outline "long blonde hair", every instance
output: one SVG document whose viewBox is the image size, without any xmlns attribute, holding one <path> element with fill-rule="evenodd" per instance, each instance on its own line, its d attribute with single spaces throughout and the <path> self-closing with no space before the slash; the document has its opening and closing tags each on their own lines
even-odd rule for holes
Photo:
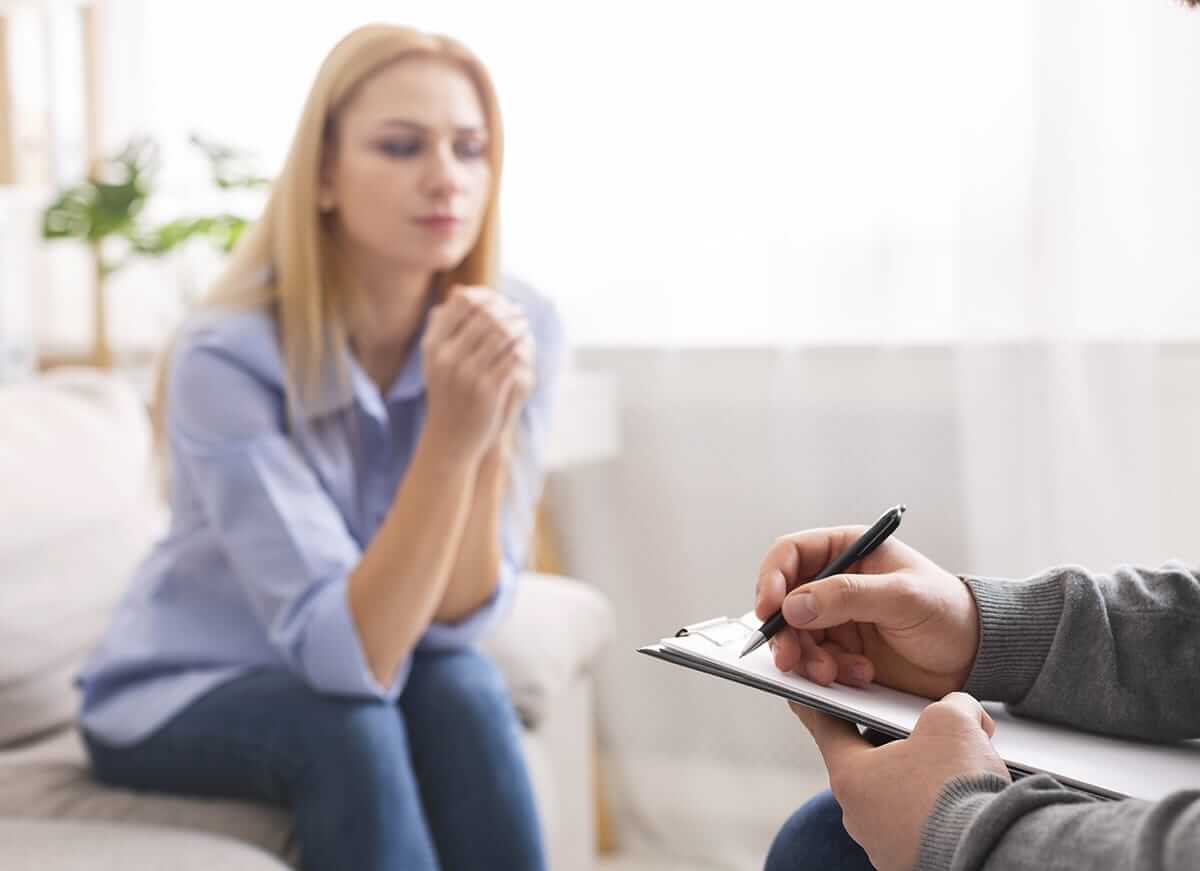
<svg viewBox="0 0 1200 871">
<path fill-rule="evenodd" d="M 477 90 L 488 129 L 486 152 L 492 179 L 477 242 L 458 265 L 437 277 L 437 285 L 447 288 L 455 284 L 494 285 L 498 258 L 498 203 L 502 157 L 502 133 L 499 109 L 492 80 L 480 60 L 466 47 L 451 38 L 396 25 L 374 24 L 356 29 L 341 40 L 326 57 L 309 92 L 282 171 L 274 181 L 263 214 L 238 243 L 227 266 L 200 305 L 239 309 L 275 305 L 286 375 L 289 412 L 321 390 L 321 374 L 331 357 L 337 358 L 346 345 L 345 321 L 348 302 L 356 290 L 355 281 L 340 257 L 328 218 L 319 214 L 318 195 L 323 159 L 336 139 L 338 119 L 367 79 L 395 62 L 415 58 L 439 59 L 465 71 Z M 162 360 L 155 400 L 156 431 L 162 440 L 170 349 Z"/>
</svg>

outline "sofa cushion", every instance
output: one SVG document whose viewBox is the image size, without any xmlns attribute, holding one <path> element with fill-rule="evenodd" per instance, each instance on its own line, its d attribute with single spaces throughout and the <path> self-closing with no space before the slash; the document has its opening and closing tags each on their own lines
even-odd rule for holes
<svg viewBox="0 0 1200 871">
<path fill-rule="evenodd" d="M 178 871 L 208 871 L 219 868 L 225 871 L 284 871 L 287 867 L 276 858 L 256 848 L 227 838 L 163 828 L 91 823 L 0 819 L 0 867 L 16 869 L 46 869 L 50 871 L 157 871 L 166 867 Z"/>
<path fill-rule="evenodd" d="M 612 607 L 606 598 L 584 583 L 560 576 L 526 572 L 520 577 L 512 610 L 483 644 L 484 649 L 493 657 L 506 677 L 515 707 L 525 724 L 536 727 L 555 698 L 566 690 L 580 674 L 592 665 L 601 649 L 611 636 L 614 628 Z"/>
<path fill-rule="evenodd" d="M 67 729 L 19 749 L 0 752 L 0 819 L 43 820 L 141 825 L 215 834 L 245 842 L 294 864 L 299 857 L 291 814 L 277 807 L 241 801 L 194 798 L 112 788 L 92 780 L 83 744 L 76 729 Z M 542 735 L 523 730 L 522 745 L 546 842 L 553 843 L 561 826 L 552 760 Z M 0 839 L 0 868 L 6 868 L 4 846 Z M 212 868 L 225 867 L 213 862 Z"/>
<path fill-rule="evenodd" d="M 196 799 L 106 787 L 91 778 L 86 752 L 76 729 L 67 729 L 25 747 L 0 753 L 0 818 L 44 819 L 152 825 L 218 834 L 255 845 L 265 851 L 286 858 L 294 855 L 291 814 L 277 808 L 232 800 Z"/>
<path fill-rule="evenodd" d="M 68 370 L 0 388 L 0 582 L 0 748 L 69 722 L 79 702 L 69 683 L 83 658 L 100 636 L 134 568 L 163 527 L 164 516 L 153 487 L 148 416 L 137 393 L 122 379 L 87 370 Z"/>
</svg>

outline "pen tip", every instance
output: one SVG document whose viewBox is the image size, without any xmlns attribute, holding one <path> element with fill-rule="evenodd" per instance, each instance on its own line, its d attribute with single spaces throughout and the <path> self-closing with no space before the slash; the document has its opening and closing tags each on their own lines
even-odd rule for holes
<svg viewBox="0 0 1200 871">
<path fill-rule="evenodd" d="M 904 514 L 907 510 L 907 506 L 902 503 L 897 506 L 897 509 L 900 514 Z"/>
<path fill-rule="evenodd" d="M 760 631 L 755 631 L 747 641 L 738 657 L 740 660 L 766 642 L 766 639 Z"/>
</svg>

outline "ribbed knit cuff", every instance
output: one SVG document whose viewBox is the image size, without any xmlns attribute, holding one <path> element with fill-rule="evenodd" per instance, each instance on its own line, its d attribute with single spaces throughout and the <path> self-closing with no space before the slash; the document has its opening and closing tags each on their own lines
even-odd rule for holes
<svg viewBox="0 0 1200 871">
<path fill-rule="evenodd" d="M 1017 581 L 964 577 L 976 601 L 980 623 L 980 644 L 973 669 L 963 690 L 979 699 L 1012 703 L 1020 701 L 1029 691 L 1040 673 L 1057 631 L 1064 604 L 1064 589 L 1061 573 L 1056 571 L 1025 581 Z"/>
<path fill-rule="evenodd" d="M 927 820 L 923 829 L 916 871 L 951 871 L 957 849 L 965 833 L 975 819 L 995 796 L 1010 784 L 995 774 L 986 773 L 958 777 L 948 782 L 942 789 L 935 803 L 934 809 Z"/>
</svg>

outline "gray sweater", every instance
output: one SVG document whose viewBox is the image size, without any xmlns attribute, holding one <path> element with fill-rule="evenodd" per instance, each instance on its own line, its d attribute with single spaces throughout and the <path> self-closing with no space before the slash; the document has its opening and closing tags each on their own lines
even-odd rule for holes
<svg viewBox="0 0 1200 871">
<path fill-rule="evenodd" d="M 1200 738 L 1200 572 L 1174 563 L 1154 571 L 1122 568 L 1108 576 L 1093 576 L 1078 568 L 1061 568 L 1024 582 L 967 578 L 980 610 L 981 647 L 965 690 L 980 699 L 1004 702 L 1016 714 L 1104 733 L 1153 740 Z M 958 777 L 943 788 L 924 830 L 917 867 L 922 871 L 1016 871 L 1020 869 L 1129 869 L 1133 871 L 1177 871 L 1200 868 L 1200 786 L 1157 801 L 1100 801 L 1063 787 L 1046 774 L 1007 784 L 993 774 Z"/>
</svg>

